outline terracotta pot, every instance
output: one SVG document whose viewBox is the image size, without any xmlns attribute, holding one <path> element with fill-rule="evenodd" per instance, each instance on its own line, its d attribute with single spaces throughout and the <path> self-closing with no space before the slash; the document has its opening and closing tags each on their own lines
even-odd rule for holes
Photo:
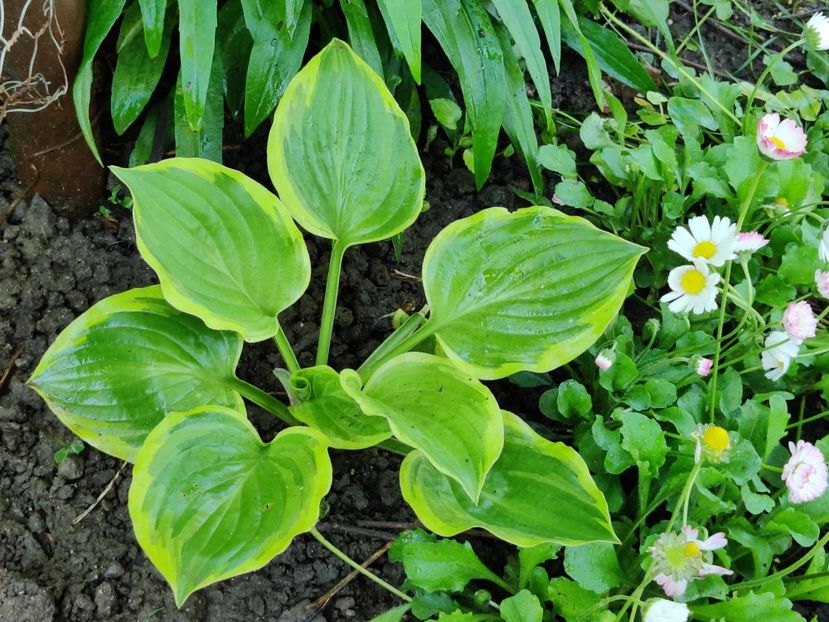
<svg viewBox="0 0 829 622">
<path fill-rule="evenodd" d="M 21 184 L 44 197 L 58 211 L 77 216 L 94 213 L 104 188 L 105 170 L 98 164 L 81 135 L 69 89 L 66 93 L 43 110 L 36 112 L 10 112 L 7 117 L 11 141 Z M 42 74 L 55 89 L 68 80 L 71 88 L 82 54 L 85 21 L 83 0 L 54 0 L 54 7 L 58 28 L 53 29 L 62 51 L 53 42 L 47 33 L 41 37 L 33 69 L 34 74 Z M 22 38 L 12 48 L 6 57 L 3 79 L 26 79 L 33 53 L 33 41 L 29 38 Z M 26 0 L 0 0 L 4 4 L 5 14 L 4 37 L 8 37 L 16 28 Z M 27 11 L 25 25 L 34 32 L 47 22 L 43 11 L 43 0 L 32 0 Z"/>
</svg>

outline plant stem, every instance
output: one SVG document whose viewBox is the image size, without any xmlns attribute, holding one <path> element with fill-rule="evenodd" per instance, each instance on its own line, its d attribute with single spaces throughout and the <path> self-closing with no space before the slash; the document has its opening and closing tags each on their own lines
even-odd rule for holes
<svg viewBox="0 0 829 622">
<path fill-rule="evenodd" d="M 806 554 L 786 568 L 762 578 L 746 581 L 729 586 L 730 591 L 740 590 L 760 586 L 768 582 L 785 577 L 810 561 L 829 541 L 829 530 Z"/>
<path fill-rule="evenodd" d="M 368 357 L 357 370 L 358 374 L 365 380 L 363 376 L 365 368 L 373 368 L 376 362 L 385 360 L 387 354 L 393 350 L 404 341 L 418 330 L 423 323 L 425 322 L 426 318 L 423 312 L 418 312 L 413 314 L 398 328 L 381 343 Z"/>
<path fill-rule="evenodd" d="M 709 420 L 712 424 L 715 419 L 715 414 L 717 389 L 723 332 L 732 265 L 732 261 L 728 260 L 726 264 L 725 273 L 723 281 L 723 292 L 720 307 L 720 313 L 717 328 L 715 352 L 713 362 L 713 371 L 710 385 Z M 736 225 L 736 233 L 739 234 L 761 179 L 767 166 L 767 161 L 763 159 L 755 174 L 750 188 L 740 208 Z"/>
<path fill-rule="evenodd" d="M 258 387 L 238 378 L 234 378 L 232 384 L 232 388 L 250 401 L 256 404 L 279 418 L 288 425 L 302 425 L 290 412 L 287 407 L 280 401 Z"/>
<path fill-rule="evenodd" d="M 294 351 L 283 330 L 280 326 L 273 338 L 287 368 L 292 374 L 297 372 L 301 369 Z"/>
<path fill-rule="evenodd" d="M 343 256 L 347 247 L 338 240 L 333 240 L 331 249 L 322 314 L 320 325 L 319 339 L 316 360 L 317 365 L 327 365 L 333 328 Z"/>
<path fill-rule="evenodd" d="M 334 555 L 357 571 L 406 602 L 411 602 L 412 598 L 385 581 L 352 559 L 330 542 L 314 527 L 311 527 L 310 534 Z"/>
<path fill-rule="evenodd" d="M 381 355 L 370 362 L 368 361 L 361 366 L 358 371 L 364 383 L 370 378 L 384 362 L 398 355 L 409 351 L 418 344 L 434 333 L 437 329 L 437 325 L 432 321 L 427 320 L 421 324 L 418 330 L 409 335 L 394 347 L 387 350 Z"/>
<path fill-rule="evenodd" d="M 790 52 L 804 43 L 804 39 L 799 39 L 774 56 L 770 61 L 756 82 L 752 91 L 747 100 L 742 126 L 743 133 L 747 133 L 747 124 L 753 103 L 757 93 L 765 79 L 769 74 L 774 65 L 778 62 Z"/>
</svg>

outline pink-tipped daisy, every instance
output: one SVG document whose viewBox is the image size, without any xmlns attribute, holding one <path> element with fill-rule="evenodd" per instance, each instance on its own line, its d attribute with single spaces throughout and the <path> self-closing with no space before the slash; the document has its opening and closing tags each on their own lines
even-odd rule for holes
<svg viewBox="0 0 829 622">
<path fill-rule="evenodd" d="M 610 350 L 602 350 L 596 357 L 594 362 L 598 368 L 602 371 L 608 371 L 612 365 L 615 359 L 614 353 Z"/>
<path fill-rule="evenodd" d="M 818 247 L 818 254 L 821 261 L 825 263 L 829 263 L 829 229 L 826 229 L 823 233 L 819 242 Z"/>
<path fill-rule="evenodd" d="M 707 377 L 710 373 L 713 366 L 713 362 L 711 359 L 700 357 L 696 362 L 695 366 L 695 370 L 697 374 L 701 377 Z"/>
<path fill-rule="evenodd" d="M 699 531 L 687 525 L 681 529 L 679 534 L 668 532 L 662 533 L 649 550 L 654 562 L 652 567 L 655 582 L 662 587 L 667 596 L 681 596 L 687 588 L 688 582 L 711 574 L 728 575 L 733 574 L 731 570 L 710 563 L 713 557 L 710 552 L 727 546 L 727 539 L 723 533 L 717 533 L 704 540 L 698 540 Z"/>
<path fill-rule="evenodd" d="M 717 267 L 723 266 L 726 261 L 735 259 L 736 227 L 728 218 L 715 216 L 711 222 L 704 216 L 698 216 L 689 219 L 687 228 L 680 226 L 676 228 L 667 244 L 668 248 L 691 261 L 701 261 Z"/>
<path fill-rule="evenodd" d="M 797 158 L 805 151 L 807 144 L 807 136 L 794 120 L 786 118 L 781 121 L 780 116 L 776 113 L 768 113 L 762 117 L 758 125 L 757 144 L 761 153 L 773 160 L 783 160 Z"/>
<path fill-rule="evenodd" d="M 751 231 L 753 232 L 742 232 L 736 235 L 735 251 L 753 253 L 768 245 L 769 241 L 759 232 Z"/>
<path fill-rule="evenodd" d="M 788 488 L 789 500 L 793 503 L 803 503 L 819 498 L 825 491 L 827 487 L 827 466 L 822 452 L 815 446 L 800 439 L 797 444 L 789 442 L 788 446 L 791 456 L 783 468 L 782 478 Z"/>
<path fill-rule="evenodd" d="M 783 377 L 790 367 L 792 359 L 797 356 L 799 349 L 799 343 L 792 341 L 788 334 L 783 331 L 774 331 L 768 335 L 765 341 L 765 348 L 761 354 L 761 362 L 765 372 L 766 377 L 774 381 L 778 380 Z"/>
<path fill-rule="evenodd" d="M 815 337 L 818 320 L 808 302 L 804 301 L 789 303 L 783 315 L 782 323 L 790 339 L 794 342 L 799 343 L 806 339 Z"/>
</svg>

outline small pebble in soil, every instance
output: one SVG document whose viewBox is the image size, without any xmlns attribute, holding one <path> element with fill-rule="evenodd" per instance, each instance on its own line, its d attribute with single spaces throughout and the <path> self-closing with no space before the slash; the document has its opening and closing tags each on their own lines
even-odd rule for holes
<svg viewBox="0 0 829 622">
<path fill-rule="evenodd" d="M 84 465 L 83 460 L 80 456 L 74 455 L 70 455 L 63 460 L 58 467 L 58 473 L 65 481 L 74 481 L 80 478 L 83 474 Z"/>
</svg>

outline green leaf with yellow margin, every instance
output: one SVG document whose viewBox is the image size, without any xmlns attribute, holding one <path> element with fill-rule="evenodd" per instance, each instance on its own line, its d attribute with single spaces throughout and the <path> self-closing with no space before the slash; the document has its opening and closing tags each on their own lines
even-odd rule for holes
<svg viewBox="0 0 829 622">
<path fill-rule="evenodd" d="M 279 328 L 277 315 L 296 301 L 305 290 L 310 280 L 310 261 L 302 235 L 276 197 L 261 185 L 241 173 L 207 160 L 192 158 L 174 158 L 130 169 L 112 168 L 116 175 L 127 184 L 134 198 L 133 210 L 138 247 L 144 259 L 157 273 L 166 299 L 176 308 L 199 317 L 212 329 L 238 331 L 248 342 L 260 341 L 274 336 Z"/>
<path fill-rule="evenodd" d="M 137 458 L 129 493 L 129 510 L 138 542 L 152 562 L 172 587 L 177 605 L 181 606 L 193 592 L 215 582 L 261 568 L 289 545 L 295 536 L 311 529 L 318 520 L 320 503 L 332 482 L 332 469 L 324 436 L 309 428 L 291 427 L 281 432 L 269 443 L 263 443 L 243 412 L 219 407 L 208 406 L 169 415 L 148 437 Z"/>
<path fill-rule="evenodd" d="M 421 211 L 425 188 L 425 174 L 405 115 L 381 79 L 342 41 L 334 39 L 292 79 L 277 107 L 268 143 L 268 169 L 282 202 L 301 226 L 315 235 L 339 241 L 343 247 L 386 239 L 404 230 L 413 223 Z"/>
<path fill-rule="evenodd" d="M 477 501 L 485 478 L 500 454 L 503 444 L 503 425 L 497 401 L 487 387 L 443 358 L 420 352 L 410 352 L 393 358 L 385 363 L 375 372 L 362 390 L 360 376 L 352 370 L 341 371 L 341 382 L 346 393 L 359 404 L 365 414 L 386 418 L 395 437 L 418 450 L 438 471 L 453 479 L 471 500 Z"/>
<path fill-rule="evenodd" d="M 548 371 L 569 362 L 593 344 L 616 315 L 628 293 L 634 267 L 646 249 L 598 229 L 582 218 L 569 216 L 551 208 L 536 206 L 511 212 L 496 206 L 455 222 L 443 229 L 428 247 L 423 264 L 423 283 L 430 311 L 429 332 L 434 333 L 445 354 L 464 371 L 484 380 L 502 378 L 520 371 Z"/>
<path fill-rule="evenodd" d="M 472 528 L 480 527 L 517 546 L 527 547 L 549 542 L 570 546 L 592 542 L 618 542 L 611 525 L 607 502 L 593 480 L 584 461 L 575 450 L 561 443 L 550 442 L 537 434 L 517 416 L 503 411 L 505 429 L 504 450 L 487 476 L 477 504 L 472 502 L 457 482 L 439 473 L 419 450 L 410 453 L 401 464 L 400 480 L 403 496 L 426 527 L 441 536 L 452 536 Z"/>
<path fill-rule="evenodd" d="M 100 301 L 73 321 L 57 338 L 44 355 L 29 381 L 61 421 L 87 443 L 108 454 L 132 462 L 150 431 L 171 411 L 184 410 L 210 403 L 241 410 L 243 401 L 233 387 L 234 371 L 241 353 L 242 341 L 237 333 L 211 331 L 196 317 L 179 311 L 166 302 L 158 285 L 127 291 Z"/>
</svg>

